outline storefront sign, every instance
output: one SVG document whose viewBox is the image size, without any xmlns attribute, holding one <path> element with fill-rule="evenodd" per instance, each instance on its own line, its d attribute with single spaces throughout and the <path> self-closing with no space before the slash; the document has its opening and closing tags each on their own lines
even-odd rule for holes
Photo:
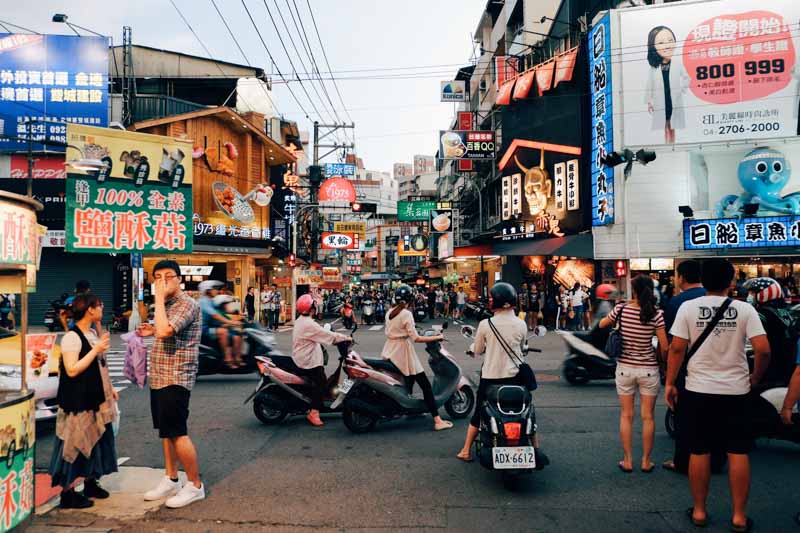
<svg viewBox="0 0 800 533">
<path fill-rule="evenodd" d="M 567 210 L 570 211 L 578 210 L 580 208 L 579 193 L 579 159 L 574 159 L 566 162 L 566 188 L 567 192 L 566 196 Z"/>
<path fill-rule="evenodd" d="M 41 238 L 41 246 L 44 248 L 64 248 L 66 243 L 66 234 L 64 230 L 47 230 Z"/>
<path fill-rule="evenodd" d="M 32 209 L 16 203 L 0 200 L 0 264 L 37 265 L 40 249 L 40 227 L 37 223 L 36 214 Z"/>
<path fill-rule="evenodd" d="M 620 50 L 638 50 L 620 62 L 624 84 L 620 91 L 623 99 L 625 144 L 632 145 L 678 144 L 794 136 L 798 128 L 795 73 L 797 55 L 794 42 L 796 22 L 800 17 L 800 4 L 794 0 L 774 0 L 759 4 L 744 0 L 722 0 L 701 5 L 663 5 L 644 10 L 621 10 L 620 15 Z"/>
<path fill-rule="evenodd" d="M 183 166 L 181 162 L 192 150 L 191 142 L 168 137 L 70 124 L 67 134 L 71 147 L 67 151 L 67 161 L 74 161 L 87 159 L 104 161 L 108 166 L 103 171 L 76 170 L 68 174 L 66 192 L 66 251 L 71 252 L 155 252 L 192 253 L 192 164 Z"/>
<path fill-rule="evenodd" d="M 592 144 L 591 171 L 592 181 L 592 226 L 598 226 L 614 224 L 614 168 L 605 166 L 602 161 L 606 155 L 614 150 L 613 128 L 611 38 L 610 14 L 607 13 L 591 30 L 589 38 L 589 57 L 592 130 L 591 128 Z"/>
<path fill-rule="evenodd" d="M 345 233 L 323 232 L 321 236 L 321 245 L 323 249 L 358 249 L 359 247 L 360 238 L 358 233 Z"/>
<path fill-rule="evenodd" d="M 495 131 L 451 131 L 440 131 L 439 155 L 441 159 L 448 160 L 464 159 L 479 160 L 487 160 L 495 158 Z"/>
<path fill-rule="evenodd" d="M 202 265 L 180 265 L 180 271 L 182 276 L 210 276 L 213 270 L 214 266 Z"/>
<path fill-rule="evenodd" d="M 508 220 L 523 213 L 523 175 L 518 173 L 510 176 L 504 176 L 502 179 L 502 220 Z"/>
<path fill-rule="evenodd" d="M 511 214 L 511 176 L 505 176 L 502 178 L 501 191 L 502 215 L 502 220 L 510 220 L 512 215 Z"/>
<path fill-rule="evenodd" d="M 323 275 L 321 270 L 295 270 L 295 277 L 297 285 L 304 285 L 317 286 L 323 282 Z"/>
<path fill-rule="evenodd" d="M 421 201 L 398 201 L 398 220 L 402 222 L 429 221 L 431 210 L 442 209 L 448 209 L 452 206 L 451 202 Z"/>
<path fill-rule="evenodd" d="M 650 271 L 650 258 L 631 258 L 629 262 L 631 271 Z"/>
<path fill-rule="evenodd" d="M 34 156 L 33 175 L 33 179 L 66 179 L 66 172 L 65 161 L 63 155 L 57 156 Z M 28 160 L 27 156 L 21 155 L 12 155 L 10 158 L 10 177 L 19 179 L 28 178 Z"/>
<path fill-rule="evenodd" d="M 505 227 L 494 236 L 494 238 L 506 241 L 525 239 L 531 239 L 535 237 L 537 233 L 546 233 L 553 237 L 560 237 L 565 236 L 560 227 L 560 221 L 553 215 L 542 213 L 533 221 L 525 221 L 513 224 Z"/>
<path fill-rule="evenodd" d="M 3 408 L 0 417 L 0 485 L 0 493 L 3 503 L 0 507 L 0 531 L 5 532 L 13 530 L 33 512 L 35 502 L 34 495 L 35 418 L 35 406 L 33 397 L 27 400 Z"/>
<path fill-rule="evenodd" d="M 652 270 L 661 271 L 669 271 L 674 269 L 674 258 L 652 258 L 650 261 Z"/>
<path fill-rule="evenodd" d="M 800 246 L 800 216 L 784 216 L 780 217 L 766 217 L 735 219 L 709 219 L 699 220 L 685 219 L 683 225 L 685 250 L 726 249 L 768 248 L 777 247 L 795 247 Z"/>
<path fill-rule="evenodd" d="M 555 209 L 560 216 L 564 216 L 567 210 L 566 205 L 566 163 L 561 162 L 554 165 L 554 187 Z"/>
<path fill-rule="evenodd" d="M 466 101 L 466 82 L 463 80 L 458 80 L 454 81 L 441 81 L 441 102 L 462 102 Z"/>
<path fill-rule="evenodd" d="M 356 191 L 352 183 L 346 179 L 338 177 L 329 178 L 323 182 L 320 188 L 318 198 L 320 203 L 331 202 L 335 202 L 352 203 L 356 201 Z"/>
<path fill-rule="evenodd" d="M 66 142 L 66 123 L 88 124 L 105 127 L 108 122 L 108 43 L 107 37 L 60 35 L 40 35 L 0 33 L 0 133 L 7 136 L 27 138 L 30 133 L 35 141 L 50 140 Z M 0 150 L 27 150 L 27 142 L 0 138 Z M 40 143 L 33 143 L 33 150 L 38 151 L 46 148 Z M 54 146 L 46 146 L 47 150 L 63 150 Z M 26 124 L 28 120 L 37 122 Z"/>
<path fill-rule="evenodd" d="M 210 237 L 222 237 L 242 239 L 265 240 L 269 240 L 273 237 L 270 228 L 263 228 L 257 225 L 241 226 L 233 224 L 225 224 L 206 222 L 202 219 L 198 213 L 194 213 L 192 221 L 193 229 L 193 235 L 197 237 L 203 236 Z"/>
<path fill-rule="evenodd" d="M 427 235 L 420 233 L 412 235 L 407 234 L 402 236 L 398 241 L 398 256 L 404 257 L 413 256 L 428 256 L 428 250 L 429 240 Z"/>
<path fill-rule="evenodd" d="M 356 166 L 352 164 L 342 163 L 326 163 L 324 167 L 324 172 L 326 177 L 343 176 L 354 176 L 355 174 Z"/>
<path fill-rule="evenodd" d="M 441 233 L 451 232 L 453 229 L 453 209 L 438 209 L 430 211 L 430 226 L 432 232 Z"/>
<path fill-rule="evenodd" d="M 349 222 L 334 222 L 333 227 L 333 231 L 336 233 L 357 233 L 362 241 L 366 241 L 366 231 L 367 225 L 365 221 L 353 221 Z"/>
<path fill-rule="evenodd" d="M 342 283 L 342 275 L 341 270 L 337 267 L 322 267 L 323 282 L 329 283 L 332 282 L 337 283 Z"/>
</svg>

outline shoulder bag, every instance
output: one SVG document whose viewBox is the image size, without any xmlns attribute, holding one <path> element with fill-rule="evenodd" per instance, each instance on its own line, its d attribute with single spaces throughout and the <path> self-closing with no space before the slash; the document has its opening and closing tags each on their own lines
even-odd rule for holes
<svg viewBox="0 0 800 533">
<path fill-rule="evenodd" d="M 518 377 L 521 382 L 528 390 L 532 391 L 538 389 L 538 384 L 534 373 L 529 364 L 516 355 L 505 340 L 500 334 L 496 327 L 493 323 L 491 319 L 488 319 L 489 326 L 506 353 L 518 369 Z"/>
<path fill-rule="evenodd" d="M 731 306 L 732 300 L 729 296 L 718 309 L 715 315 L 695 342 L 688 351 L 676 380 L 676 385 L 680 391 L 685 389 L 685 382 L 688 371 L 688 363 L 691 358 L 698 350 L 702 345 L 721 320 L 725 312 Z"/>
<path fill-rule="evenodd" d="M 623 339 L 621 322 L 622 324 L 622 315 L 626 304 L 623 304 L 617 314 L 615 326 L 610 333 L 606 343 L 604 351 L 611 359 L 616 360 L 620 358 L 623 353 Z"/>
</svg>

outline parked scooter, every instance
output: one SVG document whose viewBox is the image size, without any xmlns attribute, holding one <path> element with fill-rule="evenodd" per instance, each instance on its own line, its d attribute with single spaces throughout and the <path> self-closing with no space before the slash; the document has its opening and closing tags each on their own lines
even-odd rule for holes
<svg viewBox="0 0 800 533">
<path fill-rule="evenodd" d="M 428 317 L 427 308 L 427 303 L 423 300 L 417 300 L 415 304 L 414 311 L 414 316 L 415 322 L 421 322 L 425 321 Z"/>
<path fill-rule="evenodd" d="M 524 475 L 529 475 L 535 470 L 542 470 L 549 461 L 540 457 L 534 446 L 534 439 L 537 428 L 535 408 L 531 393 L 527 388 L 517 385 L 498 385 L 488 389 L 484 404 L 476 406 L 480 415 L 479 433 L 475 441 L 476 454 L 482 466 L 490 470 L 497 470 L 501 472 L 505 487 L 510 490 L 515 489 L 519 478 Z M 473 339 L 475 330 L 466 324 L 461 330 L 464 338 Z M 541 349 L 529 348 L 526 340 L 523 355 L 533 352 L 541 353 Z M 474 356 L 471 345 L 466 355 Z M 544 335 L 544 329 L 539 335 Z"/>
<path fill-rule="evenodd" d="M 113 321 L 110 327 L 110 332 L 128 332 L 128 324 L 131 311 L 122 312 L 121 308 L 117 307 L 114 311 L 113 317 Z"/>
<path fill-rule="evenodd" d="M 266 356 L 275 351 L 275 339 L 273 334 L 269 332 L 256 322 L 244 321 L 242 329 L 243 340 L 241 357 L 244 364 L 238 368 L 230 368 L 225 362 L 224 355 L 216 341 L 199 345 L 198 375 L 224 374 L 248 374 L 257 370 L 257 356 Z"/>
<path fill-rule="evenodd" d="M 342 307 L 340 312 L 343 326 L 348 330 L 352 329 L 355 323 L 354 314 L 354 309 L 352 303 L 346 302 Z"/>
<path fill-rule="evenodd" d="M 582 385 L 587 383 L 591 380 L 610 379 L 615 378 L 616 361 L 604 353 L 604 348 L 611 329 L 594 328 L 590 331 L 558 331 L 567 346 L 567 352 L 563 367 L 563 376 L 571 385 Z"/>
<path fill-rule="evenodd" d="M 244 402 L 245 404 L 252 399 L 254 414 L 263 423 L 269 425 L 278 423 L 289 415 L 304 415 L 311 409 L 310 384 L 292 358 L 276 351 L 267 356 L 256 356 L 257 363 L 261 379 L 256 389 Z M 354 384 L 341 369 L 346 360 L 349 364 L 369 367 L 353 349 L 351 341 L 336 344 L 339 354 L 339 364 L 336 370 L 328 379 L 328 395 L 325 399 L 322 414 L 340 411 L 346 394 Z M 353 328 L 351 335 L 354 335 L 357 328 Z M 326 324 L 326 329 L 330 329 L 330 325 Z"/>
<path fill-rule="evenodd" d="M 62 294 L 62 299 L 50 301 L 50 308 L 45 311 L 43 322 L 50 332 L 61 331 L 63 328 L 61 321 L 61 314 L 66 310 L 66 305 L 64 302 L 65 298 Z"/>
<path fill-rule="evenodd" d="M 493 313 L 489 307 L 488 303 L 483 297 L 475 301 L 468 301 L 465 305 L 465 309 L 464 313 L 465 317 L 477 320 L 479 321 L 493 316 Z"/>
<path fill-rule="evenodd" d="M 343 420 L 347 428 L 354 433 L 365 433 L 371 431 L 379 421 L 390 420 L 404 416 L 422 414 L 428 412 L 424 399 L 410 395 L 402 374 L 391 361 L 382 359 L 364 359 L 370 369 L 346 363 L 344 369 L 346 373 L 355 383 L 344 400 Z M 429 355 L 429 364 L 434 373 L 432 387 L 437 407 L 443 406 L 449 415 L 456 420 L 470 416 L 475 402 L 475 393 L 472 385 L 463 375 L 453 356 L 438 341 L 425 344 L 425 349 Z M 429 336 L 435 334 L 432 329 L 424 333 Z M 447 330 L 447 323 L 443 323 L 442 329 Z"/>
<path fill-rule="evenodd" d="M 373 298 L 370 296 L 368 296 L 363 299 L 362 304 L 362 319 L 363 323 L 367 325 L 371 325 L 375 324 L 375 304 Z"/>
</svg>

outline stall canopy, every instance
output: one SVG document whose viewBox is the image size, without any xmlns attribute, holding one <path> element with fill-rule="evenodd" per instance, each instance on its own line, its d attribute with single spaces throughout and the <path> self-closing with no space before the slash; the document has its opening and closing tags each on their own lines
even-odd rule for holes
<svg viewBox="0 0 800 533">
<path fill-rule="evenodd" d="M 511 102 L 513 91 L 514 85 L 516 81 L 516 77 L 513 80 L 507 81 L 501 86 L 497 92 L 496 101 L 496 105 L 509 105 Z"/>
</svg>

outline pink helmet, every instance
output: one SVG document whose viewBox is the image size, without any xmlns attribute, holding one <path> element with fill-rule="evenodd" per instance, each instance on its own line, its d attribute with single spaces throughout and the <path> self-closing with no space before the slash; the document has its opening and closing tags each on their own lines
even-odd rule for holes
<svg viewBox="0 0 800 533">
<path fill-rule="evenodd" d="M 610 300 L 616 298 L 618 295 L 617 289 L 614 285 L 608 284 L 600 284 L 596 289 L 596 295 L 597 299 L 604 300 Z"/>
<path fill-rule="evenodd" d="M 297 311 L 301 314 L 309 314 L 312 308 L 316 306 L 313 297 L 309 294 L 304 294 L 297 299 L 296 306 Z"/>
</svg>

